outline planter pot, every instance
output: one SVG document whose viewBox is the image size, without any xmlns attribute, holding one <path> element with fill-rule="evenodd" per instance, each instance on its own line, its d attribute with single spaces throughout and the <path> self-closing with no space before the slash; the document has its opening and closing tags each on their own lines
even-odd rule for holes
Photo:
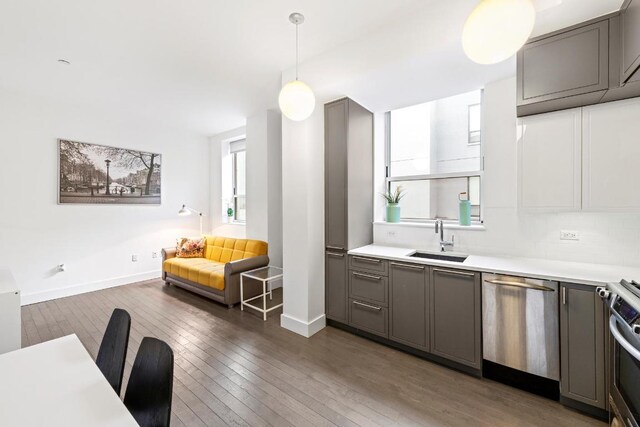
<svg viewBox="0 0 640 427">
<path fill-rule="evenodd" d="M 399 223 L 400 221 L 400 206 L 397 204 L 387 204 L 386 213 L 386 221 L 390 223 Z"/>
</svg>

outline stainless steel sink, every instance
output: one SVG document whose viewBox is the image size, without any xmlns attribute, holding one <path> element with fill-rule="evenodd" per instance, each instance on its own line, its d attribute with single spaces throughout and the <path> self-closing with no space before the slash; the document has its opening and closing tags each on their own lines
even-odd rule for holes
<svg viewBox="0 0 640 427">
<path fill-rule="evenodd" d="M 412 254 L 409 257 L 428 259 L 440 260 L 443 261 L 458 262 L 462 263 L 466 260 L 467 256 L 452 255 L 440 254 L 421 252 L 416 252 Z"/>
</svg>

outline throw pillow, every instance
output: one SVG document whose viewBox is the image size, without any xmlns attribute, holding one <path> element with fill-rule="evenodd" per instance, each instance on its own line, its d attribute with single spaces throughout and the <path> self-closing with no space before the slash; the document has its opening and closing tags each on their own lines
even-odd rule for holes
<svg viewBox="0 0 640 427">
<path fill-rule="evenodd" d="M 181 239 L 177 239 L 176 252 L 176 257 L 181 258 L 199 258 L 204 257 L 205 238 L 197 239 L 179 238 Z"/>
</svg>

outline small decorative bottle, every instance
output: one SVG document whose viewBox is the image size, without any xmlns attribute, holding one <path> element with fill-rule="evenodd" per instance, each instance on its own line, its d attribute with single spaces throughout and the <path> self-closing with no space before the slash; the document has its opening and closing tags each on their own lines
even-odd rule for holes
<svg viewBox="0 0 640 427">
<path fill-rule="evenodd" d="M 459 224 L 465 226 L 471 225 L 471 205 L 466 192 L 459 193 Z"/>
</svg>

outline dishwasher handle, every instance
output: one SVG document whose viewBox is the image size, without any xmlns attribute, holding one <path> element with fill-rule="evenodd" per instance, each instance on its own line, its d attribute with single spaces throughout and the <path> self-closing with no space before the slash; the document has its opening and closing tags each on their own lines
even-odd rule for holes
<svg viewBox="0 0 640 427">
<path fill-rule="evenodd" d="M 495 279 L 493 280 L 486 280 L 487 283 L 504 286 L 514 287 L 547 292 L 555 292 L 555 289 L 546 286 L 528 283 L 526 282 L 521 282 L 506 280 Z"/>
</svg>

